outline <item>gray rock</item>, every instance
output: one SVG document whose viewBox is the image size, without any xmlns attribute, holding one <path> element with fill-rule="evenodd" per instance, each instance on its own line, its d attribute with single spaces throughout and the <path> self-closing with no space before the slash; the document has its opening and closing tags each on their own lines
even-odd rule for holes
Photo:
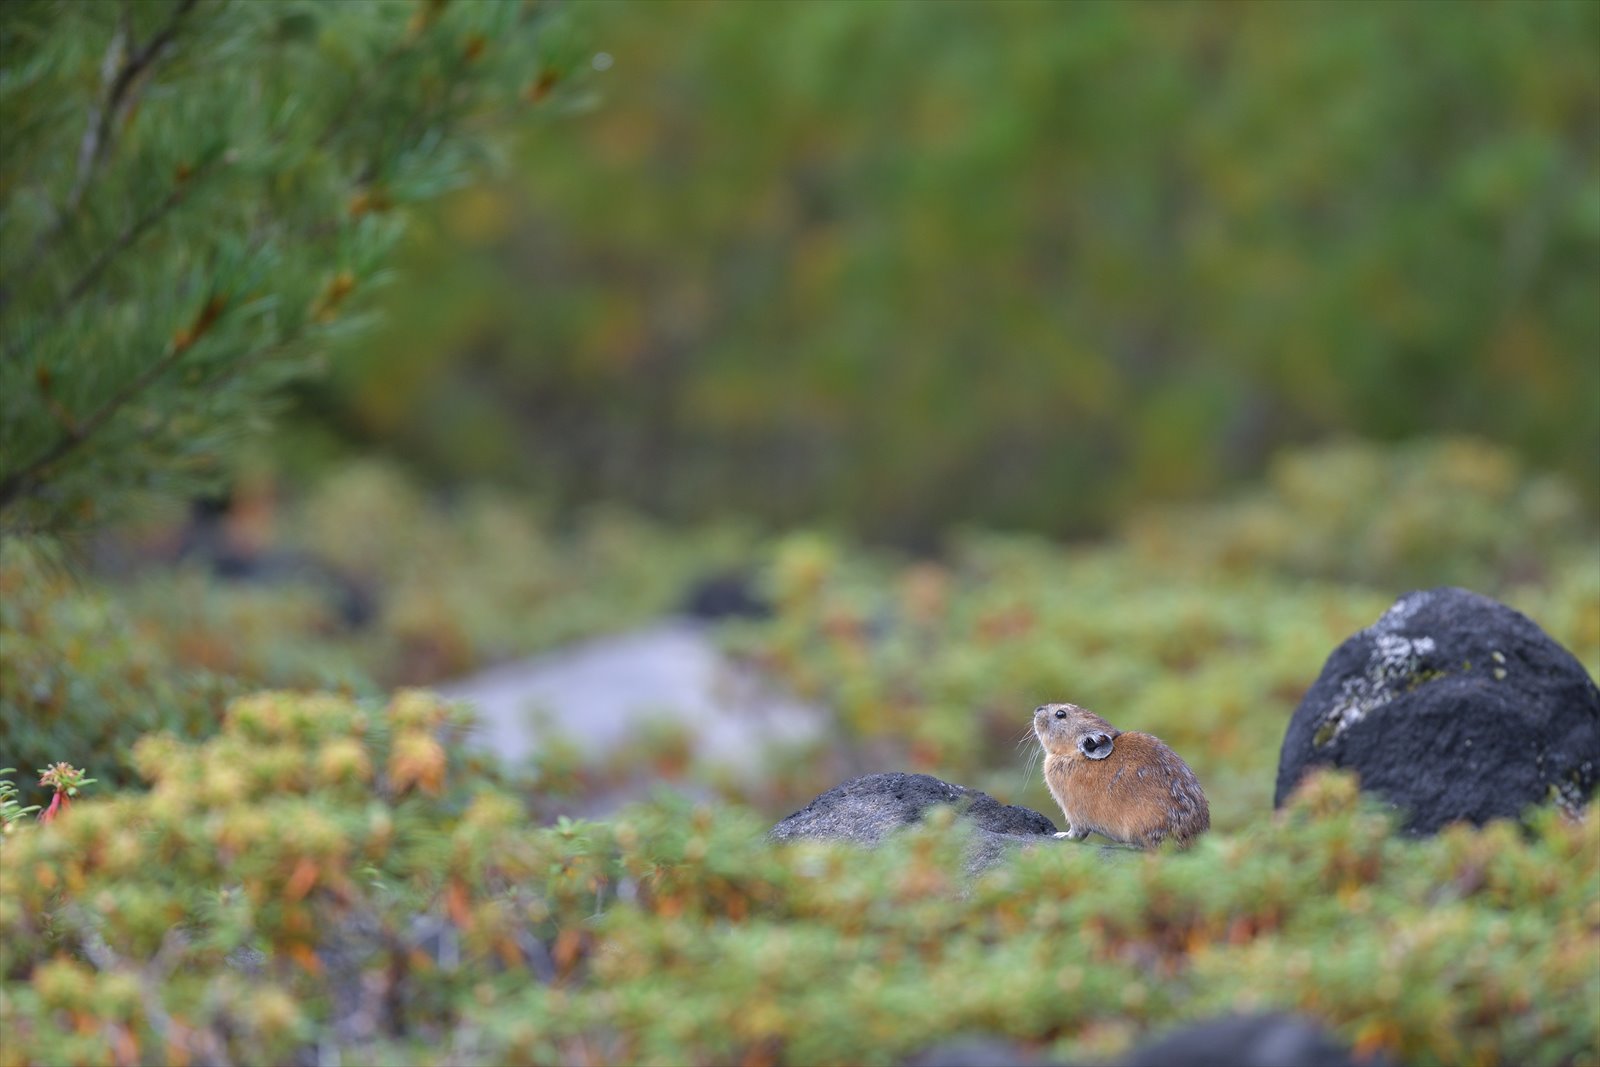
<svg viewBox="0 0 1600 1067">
<path fill-rule="evenodd" d="M 1340 1044 L 1314 1020 L 1283 1014 L 1267 1015 L 1222 1017 L 1180 1028 L 1152 1042 L 1139 1046 L 1121 1063 L 1126 1067 L 1377 1067 L 1388 1060 L 1355 1060 L 1347 1047 Z"/>
<path fill-rule="evenodd" d="M 1353 635 L 1331 654 L 1320 675 L 1292 715 L 1281 752 L 1274 805 L 1281 807 L 1307 770 L 1323 765 L 1356 770 L 1363 786 L 1403 810 L 1409 831 L 1429 834 L 1458 819 L 1480 824 L 1497 817 L 1513 817 L 1551 797 L 1570 809 L 1582 805 L 1593 792 L 1600 763 L 1600 690 L 1578 661 L 1527 617 L 1489 598 L 1459 588 L 1441 588 L 1402 596 L 1375 624 Z"/>
<path fill-rule="evenodd" d="M 688 619 L 668 619 L 643 629 L 587 641 L 518 662 L 501 665 L 435 688 L 443 698 L 473 705 L 478 722 L 467 743 L 491 752 L 513 769 L 557 737 L 572 744 L 588 758 L 600 758 L 653 727 L 673 726 L 683 730 L 698 761 L 735 770 L 742 777 L 760 779 L 768 752 L 812 741 L 822 733 L 827 714 L 774 687 L 770 681 L 722 653 L 710 628 Z"/>
<path fill-rule="evenodd" d="M 1006 1038 L 985 1036 L 959 1038 L 923 1049 L 904 1061 L 903 1067 L 1053 1067 L 1052 1062 L 1041 1058 L 1019 1043 Z"/>
<path fill-rule="evenodd" d="M 1118 1067 L 1387 1067 L 1393 1061 L 1380 1057 L 1355 1059 L 1350 1049 L 1327 1032 L 1316 1020 L 1288 1014 L 1275 1013 L 1249 1016 L 1226 1016 L 1183 1026 L 1136 1047 L 1128 1056 L 1115 1062 Z M 932 1045 L 904 1061 L 903 1067 L 1059 1067 L 1059 1061 L 1047 1059 L 1030 1047 L 1002 1036 L 968 1036 Z"/>
<path fill-rule="evenodd" d="M 882 773 L 856 778 L 820 795 L 805 808 L 784 818 L 768 834 L 775 841 L 817 838 L 844 840 L 871 847 L 877 844 L 891 831 L 919 822 L 927 810 L 938 805 L 954 805 L 971 828 L 968 858 L 968 870 L 979 870 L 998 861 L 1010 848 L 1052 840 L 1057 827 L 1045 816 L 1024 807 L 1004 805 L 987 794 L 922 774 Z"/>
</svg>

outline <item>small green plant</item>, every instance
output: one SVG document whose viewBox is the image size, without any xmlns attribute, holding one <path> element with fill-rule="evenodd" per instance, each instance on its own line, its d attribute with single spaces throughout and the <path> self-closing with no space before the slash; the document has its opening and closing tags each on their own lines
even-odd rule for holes
<svg viewBox="0 0 1600 1067">
<path fill-rule="evenodd" d="M 9 834 L 19 822 L 40 809 L 37 805 L 23 806 L 18 798 L 19 794 L 13 781 L 6 776 L 16 773 L 14 768 L 0 768 L 0 833 Z"/>
<path fill-rule="evenodd" d="M 59 555 L 37 539 L 8 536 L 0 546 L 0 702 L 0 750 L 7 762 L 42 768 L 68 752 L 113 788 L 138 781 L 132 762 L 133 746 L 143 734 L 165 731 L 181 738 L 205 738 L 218 728 L 219 709 L 232 697 L 268 685 L 372 690 L 345 652 L 342 663 L 318 642 L 284 637 L 319 633 L 317 608 L 292 591 L 271 597 L 242 597 L 222 605 L 224 590 L 194 590 L 192 582 L 167 581 L 168 613 L 203 609 L 208 626 L 179 630 L 112 588 L 72 574 Z M 17 784 L 22 802 L 47 803 L 52 798 L 33 782 Z"/>
</svg>

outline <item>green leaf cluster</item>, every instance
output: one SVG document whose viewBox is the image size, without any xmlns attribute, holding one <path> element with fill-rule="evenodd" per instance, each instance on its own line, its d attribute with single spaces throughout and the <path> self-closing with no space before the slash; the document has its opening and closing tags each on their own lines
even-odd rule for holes
<svg viewBox="0 0 1600 1067">
<path fill-rule="evenodd" d="M 167 592 L 180 598 L 167 606 L 170 613 L 192 610 L 195 597 L 207 598 L 214 609 L 205 615 L 209 629 L 175 630 L 101 586 L 76 578 L 46 544 L 9 537 L 0 546 L 0 641 L 6 652 L 0 663 L 0 752 L 24 767 L 45 767 L 65 757 L 114 785 L 134 782 L 132 749 L 139 737 L 159 730 L 187 740 L 208 736 L 218 728 L 218 708 L 231 697 L 268 683 L 369 693 L 372 684 L 346 657 L 342 662 L 313 638 L 329 626 L 326 610 L 300 591 L 233 605 L 230 611 L 219 610 L 217 592 L 168 582 Z M 45 795 L 29 782 L 23 793 L 36 800 Z"/>
<path fill-rule="evenodd" d="M 28 816 L 38 811 L 38 804 L 24 807 L 18 799 L 19 793 L 12 780 L 5 777 L 0 777 L 0 833 L 10 833 L 15 825 Z M 15 768 L 0 768 L 0 776 L 10 775 L 15 773 Z"/>
</svg>

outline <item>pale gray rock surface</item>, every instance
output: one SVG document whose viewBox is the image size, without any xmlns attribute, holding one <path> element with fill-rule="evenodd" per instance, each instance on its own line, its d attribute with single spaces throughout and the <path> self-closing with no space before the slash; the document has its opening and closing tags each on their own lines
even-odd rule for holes
<svg viewBox="0 0 1600 1067">
<path fill-rule="evenodd" d="M 823 712 L 782 692 L 765 679 L 724 655 L 707 626 L 687 619 L 669 619 L 643 629 L 588 641 L 521 661 L 497 666 L 436 688 L 443 697 L 473 705 L 479 721 L 468 742 L 494 753 L 515 768 L 557 735 L 589 756 L 601 755 L 626 743 L 645 727 L 676 726 L 688 733 L 696 759 L 758 775 L 765 752 L 818 738 L 825 722 Z"/>
</svg>

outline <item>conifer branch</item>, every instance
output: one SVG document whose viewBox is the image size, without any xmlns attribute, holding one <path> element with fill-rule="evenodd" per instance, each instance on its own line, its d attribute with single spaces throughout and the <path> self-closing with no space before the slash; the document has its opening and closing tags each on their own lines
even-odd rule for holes
<svg viewBox="0 0 1600 1067">
<path fill-rule="evenodd" d="M 175 186 L 169 193 L 132 223 L 108 246 L 96 258 L 68 290 L 53 314 L 58 317 L 79 300 L 96 282 L 114 259 L 133 244 L 180 203 L 188 190 L 188 182 L 200 174 L 202 167 Z"/>
<path fill-rule="evenodd" d="M 204 306 L 191 326 L 179 333 L 168 351 L 127 382 L 90 415 L 80 421 L 56 417 L 64 432 L 53 444 L 36 458 L 0 480 L 0 511 L 32 493 L 49 467 L 79 448 L 120 410 L 160 380 L 192 347 L 196 340 L 214 324 L 226 305 L 222 297 L 212 297 Z"/>
<path fill-rule="evenodd" d="M 369 188 L 386 165 L 404 166 L 420 197 L 435 195 L 454 174 L 461 154 L 432 152 L 434 137 L 477 143 L 489 132 L 465 119 L 523 81 L 517 49 L 485 47 L 507 25 L 498 5 L 462 5 L 454 27 L 428 33 L 439 7 L 427 7 L 398 38 L 393 17 L 363 5 L 335 5 L 302 18 L 212 18 L 202 0 L 165 0 L 147 23 L 136 0 L 109 0 L 86 19 L 67 20 L 75 36 L 87 26 L 100 47 L 84 71 L 75 45 L 61 70 L 44 66 L 14 97 L 37 145 L 55 157 L 48 168 L 12 163 L 3 176 L 43 208 L 16 260 L 1 265 L 7 285 L 0 289 L 0 363 L 13 387 L 0 405 L 7 429 L 0 465 L 0 519 L 7 528 L 61 533 L 104 501 L 168 471 L 164 486 L 176 493 L 204 483 L 205 470 L 189 462 L 223 436 L 229 418 L 310 365 L 291 353 L 328 324 L 357 283 L 390 249 L 394 227 L 359 224 L 365 214 L 391 208 L 388 189 Z M 351 38 L 353 67 L 295 44 L 324 24 Z M 239 105 L 206 124 L 190 121 L 182 101 L 217 93 L 239 94 Z M 196 308 L 189 265 L 207 262 L 217 267 L 211 283 L 256 309 L 247 315 L 214 291 Z M 24 5 L 18 26 L 42 40 L 55 32 L 51 9 Z M 119 358 L 111 375 L 100 357 L 150 333 L 163 323 L 168 338 Z M 65 98 L 76 100 L 78 118 L 65 129 L 46 121 Z M 332 281 L 313 297 L 307 272 L 322 270 L 333 260 Z M 234 167 L 241 155 L 284 168 L 267 181 L 257 166 Z M 306 88 L 336 83 L 353 89 L 331 99 Z M 214 54 L 218 44 L 240 63 L 195 62 Z M 225 341 L 214 336 L 218 323 L 241 319 Z M 135 130 L 128 123 L 140 107 L 153 109 Z M 279 300 L 311 303 L 280 315 Z M 428 141 L 409 154 L 407 144 L 425 132 Z M 182 84 L 166 84 L 181 64 Z"/>
<path fill-rule="evenodd" d="M 103 249 L 73 283 L 49 313 L 50 323 L 58 321 L 90 291 L 114 260 L 132 246 L 183 201 L 192 183 L 210 169 L 216 160 L 212 158 L 203 161 L 180 179 L 173 189 L 131 223 L 108 245 Z M 23 344 L 21 338 L 10 340 L 4 347 L 4 358 L 8 360 L 17 355 Z"/>
</svg>

